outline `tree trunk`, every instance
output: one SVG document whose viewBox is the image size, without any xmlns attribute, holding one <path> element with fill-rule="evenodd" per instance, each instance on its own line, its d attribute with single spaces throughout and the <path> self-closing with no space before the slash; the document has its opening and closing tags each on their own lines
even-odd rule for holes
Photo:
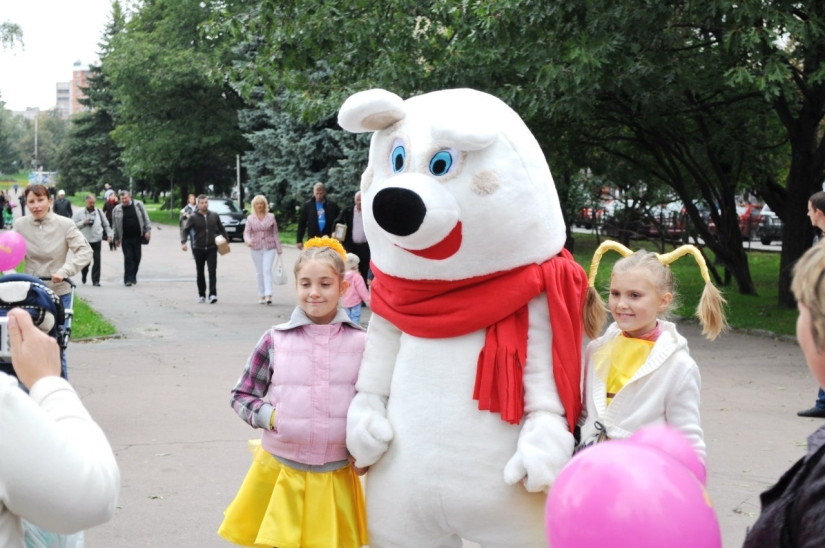
<svg viewBox="0 0 825 548">
<path fill-rule="evenodd" d="M 786 187 L 787 191 L 786 198 L 782 213 L 784 225 L 780 263 L 778 295 L 778 304 L 783 307 L 793 308 L 797 305 L 790 288 L 792 279 L 792 272 L 793 266 L 807 249 L 811 246 L 813 235 L 810 219 L 806 215 L 809 197 L 814 193 L 822 189 L 821 176 L 812 169 L 816 163 L 811 154 L 799 154 L 795 151 L 797 143 L 792 142 L 793 158 Z"/>
</svg>

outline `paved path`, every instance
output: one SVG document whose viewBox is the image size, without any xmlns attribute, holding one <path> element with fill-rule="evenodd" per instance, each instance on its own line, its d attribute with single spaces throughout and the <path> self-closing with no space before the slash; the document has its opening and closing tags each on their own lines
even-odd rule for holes
<svg viewBox="0 0 825 548">
<path fill-rule="evenodd" d="M 72 342 L 69 349 L 70 377 L 93 415 L 103 427 L 116 451 L 122 474 L 121 499 L 115 518 L 110 523 L 86 532 L 86 548 L 155 547 L 183 547 L 218 548 L 231 546 L 215 535 L 224 508 L 236 492 L 250 462 L 245 440 L 255 435 L 231 410 L 227 398 L 251 349 L 267 326 L 285 320 L 297 301 L 292 285 L 279 287 L 272 306 L 257 305 L 253 264 L 243 243 L 231 243 L 232 253 L 219 258 L 218 304 L 198 304 L 191 253 L 181 251 L 175 227 L 157 226 L 144 253 L 136 287 L 122 286 L 122 253 L 103 250 L 102 288 L 81 285 L 77 292 L 116 325 L 123 338 L 91 343 Z M 805 439 L 821 422 L 797 417 L 794 412 L 813 403 L 817 388 L 795 344 L 732 333 L 711 344 L 703 340 L 692 325 L 681 329 L 688 338 L 703 375 L 703 423 L 708 444 L 709 490 L 721 522 L 726 547 L 741 546 L 745 530 L 759 512 L 758 494 L 803 454 Z M 293 265 L 298 251 L 288 247 L 283 254 L 287 265 Z"/>
</svg>

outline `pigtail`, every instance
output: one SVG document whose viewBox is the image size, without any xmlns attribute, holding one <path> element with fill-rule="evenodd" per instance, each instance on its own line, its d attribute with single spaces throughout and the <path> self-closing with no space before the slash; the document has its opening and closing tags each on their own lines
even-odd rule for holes
<svg viewBox="0 0 825 548">
<path fill-rule="evenodd" d="M 703 327 L 702 333 L 710 340 L 714 340 L 722 332 L 726 330 L 728 326 L 724 309 L 725 300 L 721 293 L 711 282 L 706 262 L 700 251 L 694 245 L 684 245 L 669 253 L 657 256 L 662 264 L 668 265 L 684 255 L 690 254 L 695 260 L 700 268 L 700 271 L 705 283 L 701 299 L 696 311 L 696 315 Z"/>
<path fill-rule="evenodd" d="M 724 305 L 726 301 L 719 290 L 711 282 L 706 282 L 696 314 L 703 327 L 702 333 L 710 340 L 714 340 L 720 333 L 728 329 L 727 321 L 725 316 Z"/>
<path fill-rule="evenodd" d="M 605 303 L 598 291 L 591 285 L 587 290 L 584 307 L 584 328 L 585 332 L 590 339 L 596 339 L 601 332 L 607 317 L 607 308 Z"/>
<path fill-rule="evenodd" d="M 605 252 L 609 250 L 615 251 L 626 257 L 634 252 L 615 241 L 606 240 L 597 249 L 591 262 L 590 270 L 588 280 L 588 289 L 585 300 L 583 317 L 585 332 L 589 338 L 594 339 L 598 337 L 606 321 L 607 315 L 607 306 L 603 299 L 595 287 L 595 281 L 600 261 Z"/>
</svg>

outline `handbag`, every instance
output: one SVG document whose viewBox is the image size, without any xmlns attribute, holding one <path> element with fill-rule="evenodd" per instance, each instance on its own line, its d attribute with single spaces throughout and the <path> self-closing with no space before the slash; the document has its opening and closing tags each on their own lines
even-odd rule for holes
<svg viewBox="0 0 825 548">
<path fill-rule="evenodd" d="M 85 543 L 84 535 L 83 531 L 73 534 L 57 534 L 46 531 L 34 525 L 26 520 L 23 519 L 25 544 L 26 548 L 83 548 Z"/>
<path fill-rule="evenodd" d="M 148 245 L 150 241 L 150 239 L 146 236 L 150 231 L 148 228 L 144 228 L 143 234 L 141 238 L 141 244 L 144 245 Z"/>
<path fill-rule="evenodd" d="M 276 285 L 284 285 L 288 282 L 288 277 L 286 271 L 284 267 L 282 256 L 279 254 L 277 257 L 275 268 L 273 276 L 273 283 Z"/>
</svg>

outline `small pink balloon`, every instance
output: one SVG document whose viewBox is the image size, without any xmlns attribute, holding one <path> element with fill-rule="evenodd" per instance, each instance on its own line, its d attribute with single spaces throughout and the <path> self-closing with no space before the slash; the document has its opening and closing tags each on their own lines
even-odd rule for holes
<svg viewBox="0 0 825 548">
<path fill-rule="evenodd" d="M 676 459 L 692 472 L 703 485 L 707 485 L 706 469 L 704 464 L 690 442 L 684 434 L 676 428 L 665 425 L 658 425 L 644 428 L 633 434 L 630 438 L 636 442 L 655 447 Z"/>
<path fill-rule="evenodd" d="M 628 439 L 600 443 L 581 452 L 562 470 L 551 490 L 547 500 L 545 522 L 548 541 L 553 548 L 673 548 L 721 548 L 721 534 L 717 518 L 704 487 L 692 472 L 674 458 L 656 448 Z"/>
<path fill-rule="evenodd" d="M 26 242 L 22 235 L 14 231 L 5 231 L 0 234 L 0 271 L 13 270 L 18 266 L 25 256 L 26 252 Z"/>
</svg>

